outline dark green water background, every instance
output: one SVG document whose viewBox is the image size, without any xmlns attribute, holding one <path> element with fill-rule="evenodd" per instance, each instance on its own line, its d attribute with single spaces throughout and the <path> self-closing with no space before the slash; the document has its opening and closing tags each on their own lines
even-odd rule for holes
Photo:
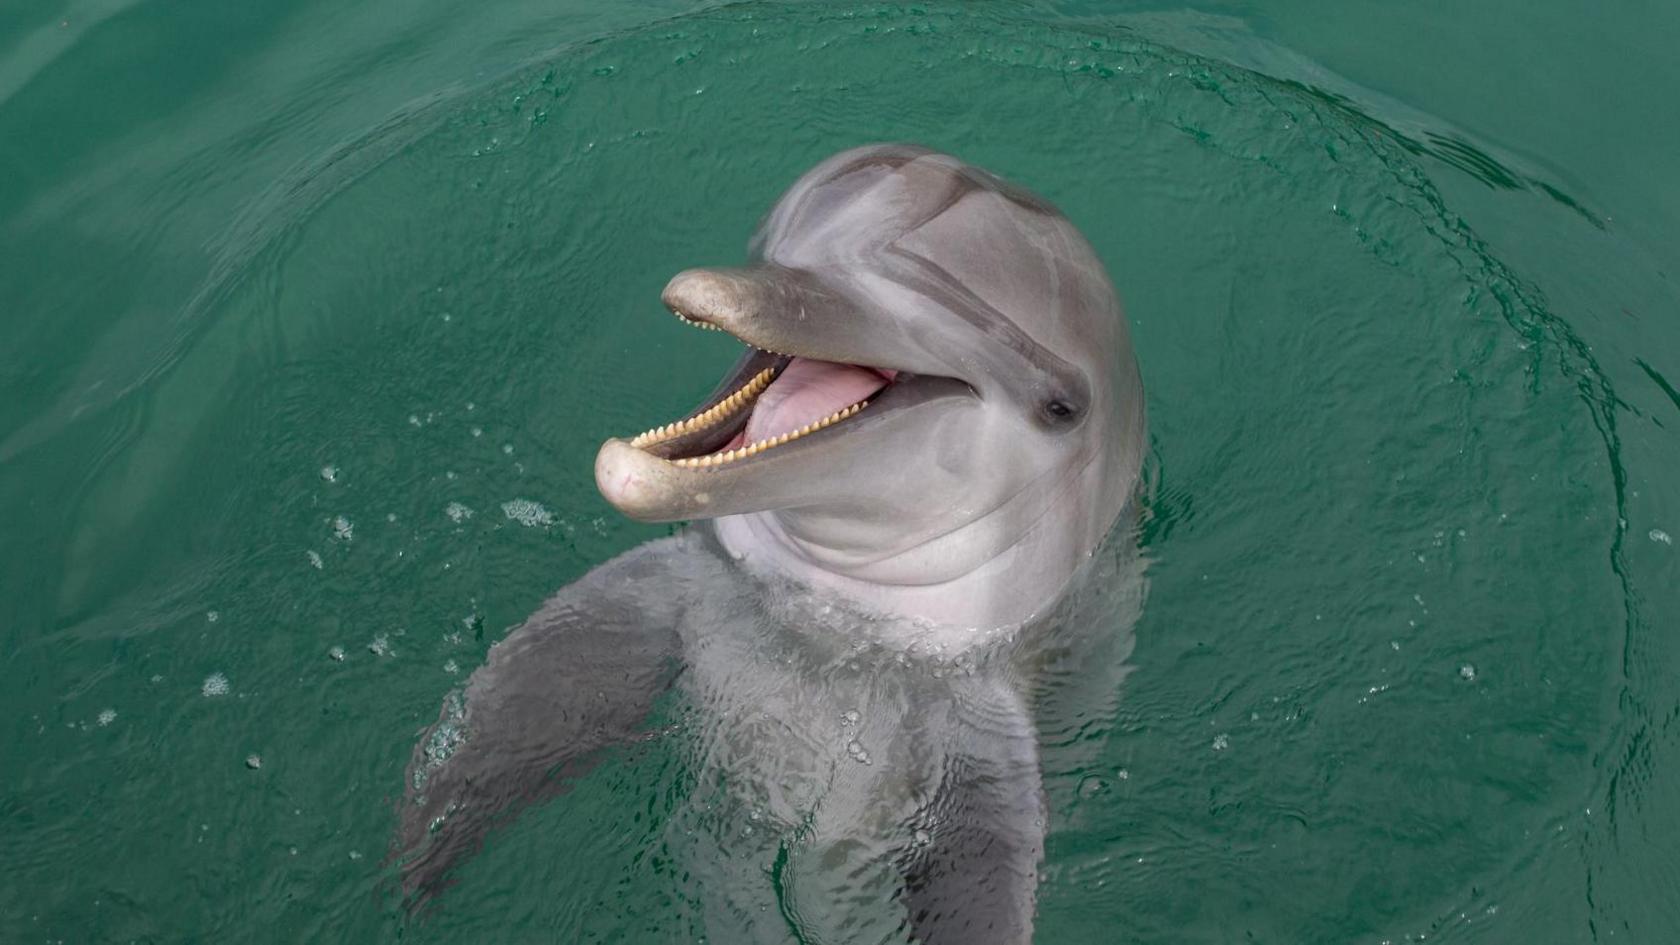
<svg viewBox="0 0 1680 945">
<path fill-rule="evenodd" d="M 1127 304 L 1150 398 L 1154 474 L 1144 542 L 1152 583 L 1118 717 L 1089 720 L 1099 764 L 1045 765 L 1052 816 L 1037 935 L 1040 942 L 1673 942 L 1680 932 L 1680 341 L 1679 14 L 1672 5 L 1280 3 L 978 5 L 392 2 L 90 0 L 0 6 L 0 942 L 362 941 L 690 941 L 684 867 L 660 854 L 658 826 L 686 792 L 680 754 L 657 746 L 616 760 L 494 841 L 427 925 L 408 925 L 378 887 L 413 737 L 501 634 L 587 566 L 663 531 L 619 520 L 591 487 L 596 443 L 685 410 L 734 357 L 732 341 L 681 329 L 658 305 L 658 289 L 681 267 L 737 262 L 757 217 L 800 171 L 835 149 L 884 138 L 923 141 L 1018 179 L 1058 202 L 1099 248 Z"/>
</svg>

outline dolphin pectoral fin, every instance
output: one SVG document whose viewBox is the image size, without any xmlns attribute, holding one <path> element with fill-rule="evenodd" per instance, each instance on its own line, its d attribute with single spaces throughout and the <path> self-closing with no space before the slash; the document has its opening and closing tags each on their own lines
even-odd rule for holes
<svg viewBox="0 0 1680 945">
<path fill-rule="evenodd" d="M 692 551 L 685 535 L 638 547 L 602 565 L 559 592 L 488 654 L 487 662 L 472 674 L 463 694 L 451 694 L 435 724 L 420 738 L 409 766 L 394 853 L 399 858 L 403 891 L 415 908 L 446 886 L 451 871 L 479 848 L 490 831 L 514 818 L 520 808 L 563 792 L 571 780 L 591 768 L 600 749 L 639 738 L 653 705 L 679 672 L 680 643 L 675 629 L 680 596 L 669 585 L 673 562 Z"/>
<path fill-rule="evenodd" d="M 1046 817 L 1035 736 L 1024 711 L 1007 720 L 1009 733 L 986 732 L 982 738 L 971 738 L 947 758 L 943 780 L 929 807 L 922 812 L 914 834 L 917 844 L 906 851 L 901 860 L 911 939 L 923 945 L 1020 945 L 1031 942 L 1039 861 L 1042 857 Z"/>
</svg>

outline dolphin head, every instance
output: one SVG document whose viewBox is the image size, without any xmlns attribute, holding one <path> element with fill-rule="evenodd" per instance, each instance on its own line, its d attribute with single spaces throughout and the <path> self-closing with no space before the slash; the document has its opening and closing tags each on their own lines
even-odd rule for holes
<svg viewBox="0 0 1680 945">
<path fill-rule="evenodd" d="M 713 518 L 728 549 L 901 613 L 967 624 L 1021 620 L 1046 606 L 1114 524 L 1137 480 L 1144 439 L 1142 388 L 1120 304 L 1099 260 L 1069 221 L 1045 200 L 948 155 L 906 145 L 879 145 L 842 152 L 808 171 L 783 195 L 755 234 L 743 268 L 685 270 L 662 293 L 666 307 L 690 325 L 729 332 L 748 349 L 718 389 L 687 417 L 629 439 L 610 438 L 597 454 L 596 479 L 603 496 L 626 515 L 649 522 Z"/>
</svg>

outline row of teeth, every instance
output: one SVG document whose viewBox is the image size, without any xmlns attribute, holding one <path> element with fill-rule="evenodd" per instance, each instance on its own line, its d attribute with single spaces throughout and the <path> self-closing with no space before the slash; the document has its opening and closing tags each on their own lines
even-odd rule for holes
<svg viewBox="0 0 1680 945">
<path fill-rule="evenodd" d="M 774 377 L 776 371 L 772 368 L 767 368 L 756 375 L 744 386 L 715 405 L 692 417 L 656 428 L 640 434 L 631 440 L 631 445 L 638 448 L 645 448 L 716 424 L 750 403 L 765 389 Z"/>
<path fill-rule="evenodd" d="M 679 308 L 670 310 L 686 325 L 707 330 L 718 331 L 726 331 L 722 327 L 690 316 Z M 753 344 L 752 346 L 761 352 L 786 356 L 785 354 Z"/>
<path fill-rule="evenodd" d="M 654 445 L 685 434 L 714 425 L 754 400 L 774 377 L 775 369 L 766 369 L 758 374 L 738 391 L 696 416 L 643 433 L 632 440 L 631 445 L 639 448 Z M 784 444 L 853 416 L 867 406 L 869 401 L 865 400 L 854 404 L 793 431 L 722 453 L 671 460 L 674 465 L 690 468 L 716 467 Z M 678 308 L 672 312 L 687 325 L 708 330 L 723 331 L 720 326 L 691 317 Z"/>
<path fill-rule="evenodd" d="M 719 454 L 677 459 L 670 461 L 675 465 L 691 468 L 717 467 L 784 444 L 853 416 L 867 406 L 869 401 L 865 400 L 854 404 L 793 431 Z"/>
<path fill-rule="evenodd" d="M 690 317 L 684 312 L 679 309 L 672 309 L 673 313 L 681 320 L 685 323 L 694 327 L 717 331 L 722 331 L 722 328 L 711 323 Z"/>
</svg>

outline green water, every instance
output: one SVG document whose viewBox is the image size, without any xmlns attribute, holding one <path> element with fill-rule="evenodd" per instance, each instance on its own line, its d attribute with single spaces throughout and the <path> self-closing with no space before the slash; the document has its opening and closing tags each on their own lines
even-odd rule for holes
<svg viewBox="0 0 1680 945">
<path fill-rule="evenodd" d="M 736 262 L 759 215 L 798 173 L 835 149 L 878 139 L 915 139 L 1015 178 L 1058 202 L 1101 252 L 1126 302 L 1150 400 L 1153 453 L 1143 535 L 1151 585 L 1116 716 L 1088 719 L 1078 753 L 1044 749 L 1051 821 L 1039 901 L 1039 942 L 1669 942 L 1680 930 L 1680 294 L 1673 277 L 1680 240 L 1678 13 L 1663 6 L 1310 4 L 760 5 L 476 3 L 109 2 L 0 9 L 0 941 L 690 941 L 697 927 L 684 867 L 662 854 L 658 831 L 688 789 L 680 753 L 658 745 L 617 759 L 492 841 L 429 923 L 412 925 L 379 889 L 413 738 L 498 637 L 588 566 L 664 531 L 619 520 L 594 492 L 589 468 L 599 440 L 664 421 L 694 403 L 734 358 L 731 340 L 684 330 L 658 306 L 658 289 L 679 268 Z"/>
</svg>

